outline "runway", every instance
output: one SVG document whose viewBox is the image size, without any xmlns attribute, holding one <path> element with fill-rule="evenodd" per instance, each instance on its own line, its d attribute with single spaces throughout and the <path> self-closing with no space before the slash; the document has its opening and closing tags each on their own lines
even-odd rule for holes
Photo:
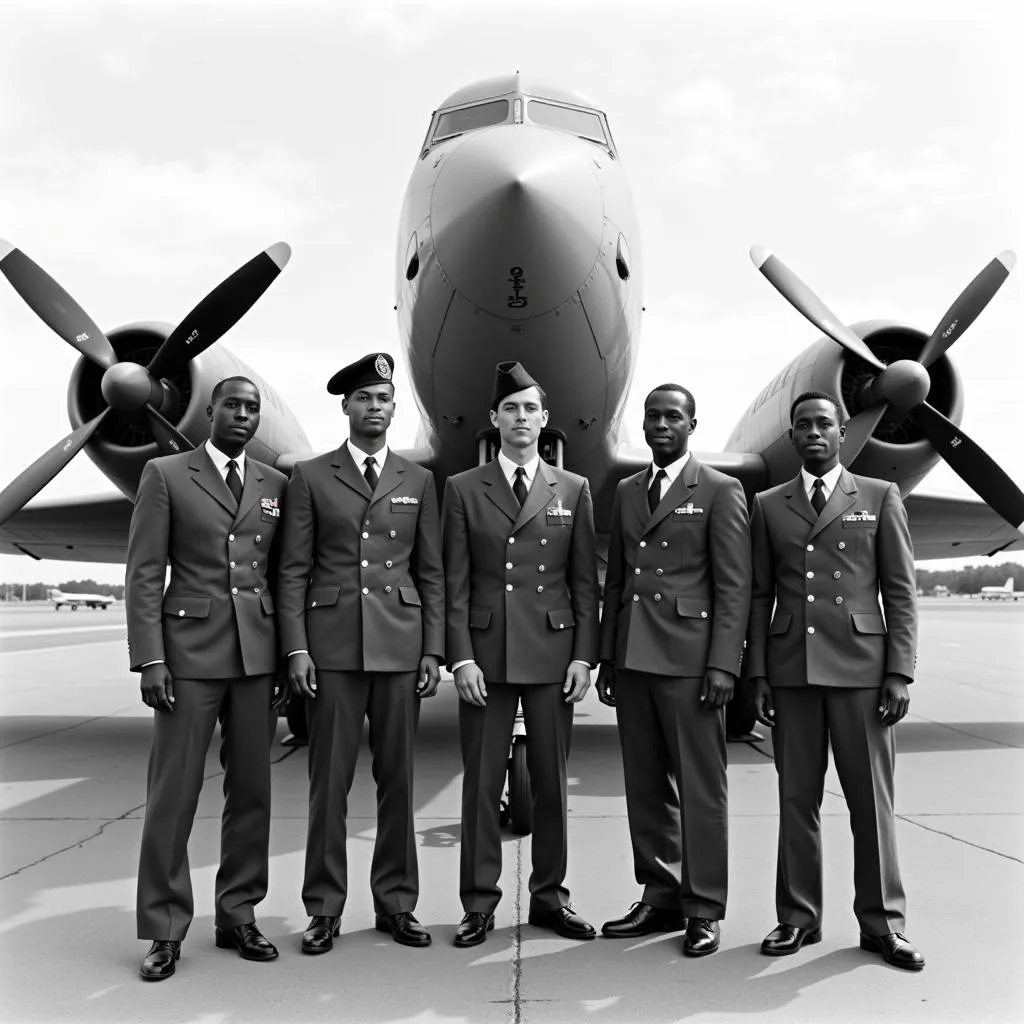
<svg viewBox="0 0 1024 1024">
<path fill-rule="evenodd" d="M 152 713 L 138 698 L 138 677 L 128 674 L 123 608 L 72 613 L 25 608 L 0 611 L 0 1016 L 5 1021 L 189 1022 L 308 1021 L 552 1022 L 1013 1021 L 1024 1020 L 1024 815 L 1024 604 L 922 598 L 920 658 L 909 718 L 898 727 L 897 812 L 901 864 L 908 895 L 908 935 L 928 958 L 923 973 L 904 973 L 859 950 L 852 906 L 852 853 L 846 809 L 835 774 L 830 771 L 823 810 L 826 904 L 823 942 L 777 961 L 759 956 L 758 942 L 773 925 L 777 802 L 770 744 L 730 744 L 730 894 L 720 953 L 699 961 L 681 956 L 679 935 L 573 943 L 525 924 L 531 840 L 507 835 L 497 929 L 481 948 L 456 951 L 450 941 L 461 912 L 458 900 L 460 771 L 454 690 L 449 679 L 424 707 L 418 743 L 416 804 L 422 890 L 417 916 L 434 934 L 427 950 L 402 948 L 374 929 L 368 882 L 375 802 L 365 750 L 350 803 L 350 897 L 336 949 L 323 957 L 301 957 L 297 945 L 306 920 L 299 897 L 306 826 L 305 750 L 275 746 L 270 895 L 256 910 L 261 928 L 282 951 L 274 964 L 254 964 L 214 948 L 212 910 L 219 837 L 220 769 L 214 744 L 190 848 L 197 911 L 175 978 L 153 986 L 136 976 L 145 945 L 135 938 L 135 877 Z M 596 925 L 625 911 L 639 895 L 632 874 L 614 715 L 590 693 L 577 711 L 570 768 L 570 886 L 576 908 Z"/>
</svg>

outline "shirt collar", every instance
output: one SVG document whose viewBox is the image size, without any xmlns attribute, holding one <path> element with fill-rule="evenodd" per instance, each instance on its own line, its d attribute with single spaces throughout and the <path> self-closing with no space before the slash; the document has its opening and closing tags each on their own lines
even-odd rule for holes
<svg viewBox="0 0 1024 1024">
<path fill-rule="evenodd" d="M 219 450 L 210 440 L 206 440 L 205 447 L 207 452 L 222 477 L 226 477 L 227 471 L 227 463 L 231 461 L 232 457 Z M 234 457 L 240 478 L 244 483 L 246 457 L 244 450 L 239 455 Z"/>
<path fill-rule="evenodd" d="M 653 462 L 650 469 L 652 482 L 659 470 L 663 470 L 666 474 L 669 486 L 674 483 L 676 479 L 688 462 L 691 454 L 688 449 L 681 457 L 665 467 L 659 467 Z"/>
<path fill-rule="evenodd" d="M 514 479 L 516 469 L 520 468 L 518 464 L 509 459 L 503 452 L 499 451 L 498 460 L 501 469 L 509 483 L 511 485 Z M 534 456 L 531 460 L 522 466 L 525 472 L 525 482 L 528 489 L 531 485 L 539 465 L 540 460 L 539 454 Z"/>
<path fill-rule="evenodd" d="M 378 473 L 382 470 L 388 455 L 389 449 L 386 444 L 377 452 L 373 454 L 365 452 L 356 446 L 351 440 L 347 440 L 346 443 L 349 453 L 358 469 L 362 472 L 365 467 L 365 460 L 372 457 L 375 461 L 375 468 Z"/>
<path fill-rule="evenodd" d="M 839 477 L 842 471 L 842 465 L 837 463 L 836 466 L 821 477 L 826 498 L 829 497 L 837 485 Z M 809 473 L 802 467 L 800 472 L 804 489 L 809 498 L 813 492 L 814 482 L 819 478 Z"/>
</svg>

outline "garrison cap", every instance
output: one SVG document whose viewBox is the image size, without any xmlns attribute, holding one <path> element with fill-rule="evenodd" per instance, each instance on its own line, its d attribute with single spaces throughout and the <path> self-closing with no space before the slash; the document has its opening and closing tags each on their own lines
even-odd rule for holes
<svg viewBox="0 0 1024 1024">
<path fill-rule="evenodd" d="M 394 359 L 390 354 L 374 352 L 340 369 L 328 382 L 327 389 L 330 394 L 347 396 L 359 388 L 384 383 L 393 383 Z"/>
<path fill-rule="evenodd" d="M 497 364 L 491 403 L 491 408 L 495 410 L 502 400 L 509 395 L 519 392 L 531 387 L 541 387 L 538 383 L 518 361 L 506 361 Z"/>
</svg>

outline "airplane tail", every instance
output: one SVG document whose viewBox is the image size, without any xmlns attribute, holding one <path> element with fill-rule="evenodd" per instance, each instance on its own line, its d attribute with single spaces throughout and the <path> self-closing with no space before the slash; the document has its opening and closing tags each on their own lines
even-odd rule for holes
<svg viewBox="0 0 1024 1024">
<path fill-rule="evenodd" d="M 1004 589 L 1010 592 L 1014 592 L 1014 577 L 1008 577 L 1004 585 Z"/>
</svg>

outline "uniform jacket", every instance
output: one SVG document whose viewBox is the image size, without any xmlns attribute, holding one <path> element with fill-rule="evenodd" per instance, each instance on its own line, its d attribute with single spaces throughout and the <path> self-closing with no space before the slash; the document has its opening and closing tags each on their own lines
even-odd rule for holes
<svg viewBox="0 0 1024 1024">
<path fill-rule="evenodd" d="M 373 495 L 344 443 L 338 450 L 297 464 L 291 476 L 283 525 L 278 590 L 281 651 L 286 655 L 297 650 L 307 650 L 317 668 L 338 671 L 403 672 L 416 670 L 424 653 L 444 658 L 444 585 L 439 516 L 432 473 L 389 451 Z"/>
<path fill-rule="evenodd" d="M 172 676 L 191 679 L 224 678 L 272 673 L 278 665 L 272 587 L 276 550 L 275 535 L 279 524 L 286 477 L 275 469 L 247 457 L 242 499 L 238 506 L 203 445 L 193 451 L 149 460 L 143 471 L 130 526 L 126 573 L 126 603 L 130 666 L 134 672 L 151 661 L 164 660 Z M 165 593 L 165 571 L 169 560 L 172 573 Z"/>
<path fill-rule="evenodd" d="M 816 517 L 799 477 L 755 496 L 752 524 L 754 575 L 749 637 L 750 677 L 765 676 L 773 687 L 814 685 L 857 687 L 880 686 L 888 672 L 913 678 L 916 656 L 916 581 L 907 515 L 895 484 L 854 475 L 843 469 L 821 515 Z"/>
<path fill-rule="evenodd" d="M 530 683 L 561 682 L 572 659 L 596 664 L 598 641 L 598 585 L 592 501 L 587 480 L 541 461 L 524 505 L 519 506 L 496 460 L 448 479 L 444 505 L 444 551 L 447 588 L 447 655 L 449 664 L 474 659 L 488 682 Z"/>
<path fill-rule="evenodd" d="M 625 669 L 669 676 L 701 677 L 709 666 L 738 676 L 747 624 L 751 585 L 749 524 L 742 487 L 737 480 L 702 464 L 692 455 L 651 514 L 647 503 L 648 469 L 620 481 L 613 506 L 601 633 L 601 658 Z"/>
</svg>

